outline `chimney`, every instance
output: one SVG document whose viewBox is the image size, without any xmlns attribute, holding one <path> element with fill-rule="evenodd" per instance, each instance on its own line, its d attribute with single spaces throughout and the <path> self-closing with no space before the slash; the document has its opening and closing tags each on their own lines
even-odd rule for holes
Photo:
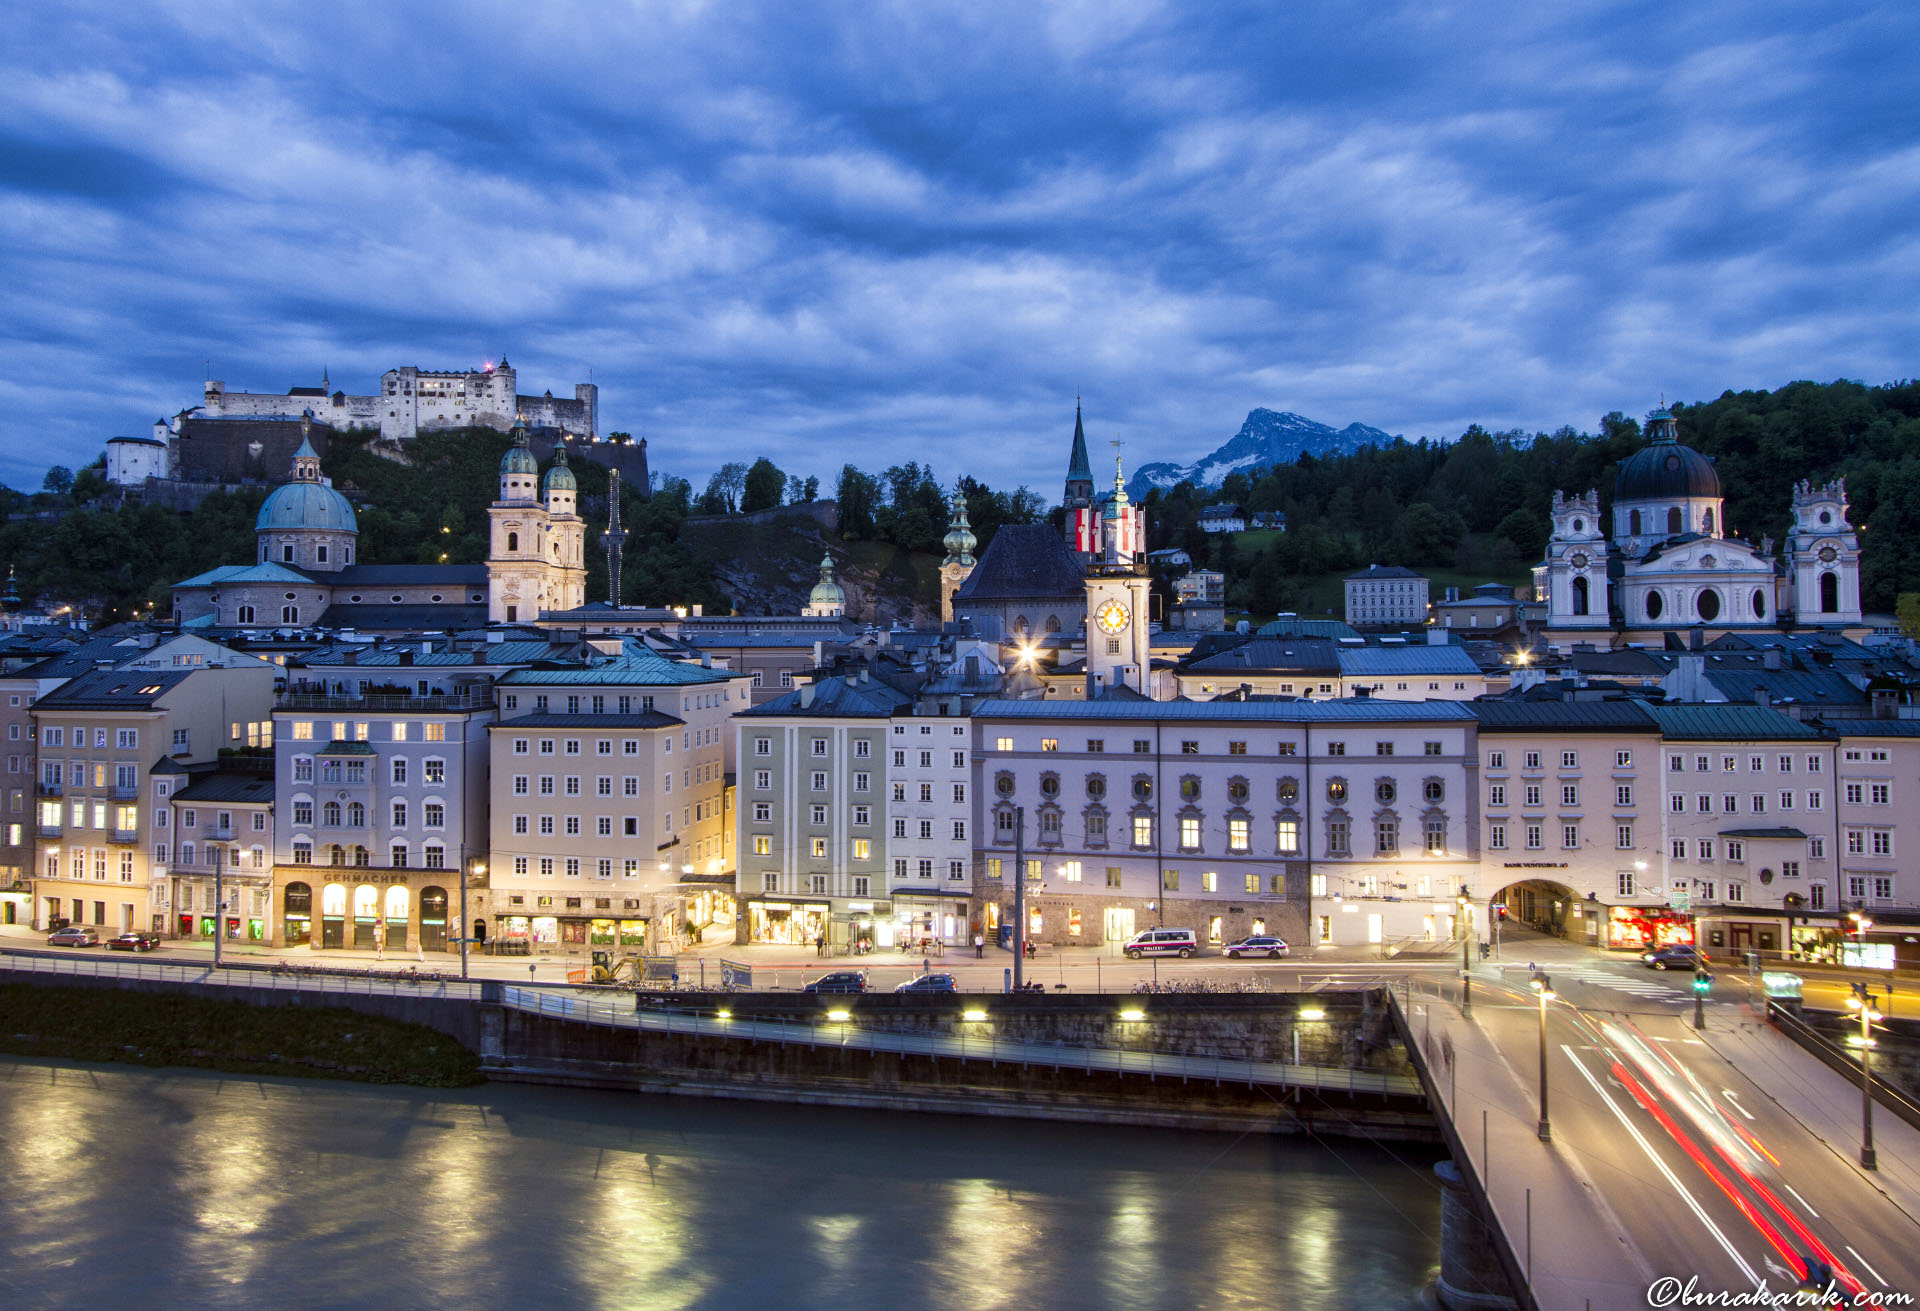
<svg viewBox="0 0 1920 1311">
<path fill-rule="evenodd" d="M 1704 630 L 1698 626 L 1696 626 L 1689 631 L 1688 638 L 1688 651 L 1693 652 L 1702 652 L 1704 648 Z"/>
<path fill-rule="evenodd" d="M 1782 669 L 1782 653 L 1777 646 L 1765 648 L 1762 659 L 1764 670 L 1775 671 Z"/>
<path fill-rule="evenodd" d="M 1437 627 L 1428 630 L 1426 636 L 1428 647 L 1442 647 L 1449 644 L 1448 633 L 1443 629 Z"/>
<path fill-rule="evenodd" d="M 1897 716 L 1897 693 L 1891 689 L 1876 689 L 1871 692 L 1872 719 L 1891 719 Z"/>
<path fill-rule="evenodd" d="M 712 660 L 711 653 L 707 652 L 703 652 L 701 658 L 701 667 L 704 669 L 712 669 Z"/>
<path fill-rule="evenodd" d="M 810 682 L 801 685 L 799 691 L 801 708 L 810 708 L 813 702 L 816 688 L 814 684 Z"/>
<path fill-rule="evenodd" d="M 1753 690 L 1753 701 L 1755 705 L 1765 707 L 1771 704 L 1770 691 L 1763 683 L 1755 686 Z"/>
<path fill-rule="evenodd" d="M 411 667 L 414 663 L 414 653 L 410 650 L 403 650 L 398 653 L 400 667 Z"/>
</svg>

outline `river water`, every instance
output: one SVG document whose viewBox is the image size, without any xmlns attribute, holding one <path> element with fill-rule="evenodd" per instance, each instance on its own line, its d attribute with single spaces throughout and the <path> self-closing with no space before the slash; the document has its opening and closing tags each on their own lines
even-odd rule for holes
<svg viewBox="0 0 1920 1311">
<path fill-rule="evenodd" d="M 1410 1308 L 1438 1268 L 1439 1203 L 1427 1148 L 663 1098 L 507 1085 L 449 1092 L 0 1059 L 0 1303 L 12 1308 L 742 1308 L 924 1311 L 1053 1308 Z"/>
</svg>

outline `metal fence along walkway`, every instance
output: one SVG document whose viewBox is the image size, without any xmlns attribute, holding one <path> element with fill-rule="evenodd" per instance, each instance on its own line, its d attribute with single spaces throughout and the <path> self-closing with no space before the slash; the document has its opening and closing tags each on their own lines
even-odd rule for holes
<svg viewBox="0 0 1920 1311">
<path fill-rule="evenodd" d="M 823 1012 L 804 1020 L 737 1019 L 719 1009 L 705 1014 L 643 1009 L 523 988 L 504 987 L 502 1003 L 519 1010 L 578 1022 L 637 1029 L 641 1032 L 803 1045 L 968 1061 L 1001 1062 L 1067 1070 L 1124 1074 L 1421 1098 L 1424 1094 L 1417 1077 L 1307 1064 L 1260 1062 L 1113 1047 L 1068 1046 L 1005 1040 L 990 1033 L 924 1034 L 873 1029 Z M 992 1020 L 961 1020 L 963 1027 L 986 1029 Z"/>
<path fill-rule="evenodd" d="M 298 966 L 223 965 L 113 958 L 105 956 L 58 956 L 12 951 L 0 953 L 0 971 L 245 988 L 480 1001 L 482 982 L 412 975 L 400 970 L 377 971 L 329 970 Z"/>
</svg>

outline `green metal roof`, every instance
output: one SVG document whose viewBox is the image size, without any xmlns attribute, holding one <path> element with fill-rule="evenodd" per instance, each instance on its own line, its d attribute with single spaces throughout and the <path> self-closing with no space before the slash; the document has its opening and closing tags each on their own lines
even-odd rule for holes
<svg viewBox="0 0 1920 1311">
<path fill-rule="evenodd" d="M 515 670 L 497 680 L 500 685 L 684 686 L 716 684 L 748 677 L 742 671 L 707 668 L 693 663 L 672 660 L 637 642 L 627 641 L 620 656 L 594 658 L 589 664 L 548 667 L 533 667 Z"/>
<path fill-rule="evenodd" d="M 315 754 L 331 756 L 346 756 L 350 755 L 371 756 L 378 754 L 375 749 L 369 742 L 359 741 L 334 740 Z"/>
<path fill-rule="evenodd" d="M 1752 705 L 1689 705 L 1647 707 L 1660 727 L 1662 736 L 1669 740 L 1816 740 L 1827 736 L 1819 730 L 1776 710 Z"/>
<path fill-rule="evenodd" d="M 1470 705 L 1484 732 L 1534 731 L 1583 732 L 1657 732 L 1658 726 L 1644 701 L 1616 699 L 1581 701 L 1545 701 L 1503 700 L 1475 702 Z"/>
</svg>

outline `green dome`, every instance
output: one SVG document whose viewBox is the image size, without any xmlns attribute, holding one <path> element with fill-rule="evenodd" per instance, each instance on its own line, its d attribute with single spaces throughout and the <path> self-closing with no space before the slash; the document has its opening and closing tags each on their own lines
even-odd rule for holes
<svg viewBox="0 0 1920 1311">
<path fill-rule="evenodd" d="M 512 444 L 503 457 L 500 468 L 501 475 L 518 474 L 537 476 L 539 471 L 537 462 L 529 446 L 529 435 L 524 423 L 517 423 L 512 430 Z"/>
<path fill-rule="evenodd" d="M 544 494 L 558 490 L 577 491 L 577 478 L 570 468 L 566 448 L 563 443 L 558 443 L 555 448 L 553 464 L 546 474 L 542 485 Z"/>
<path fill-rule="evenodd" d="M 294 530 L 303 529 L 357 532 L 356 516 L 351 503 L 337 491 L 317 481 L 295 481 L 283 485 L 268 496 L 261 506 L 256 519 L 256 531 Z"/>
<path fill-rule="evenodd" d="M 816 610 L 834 607 L 845 608 L 845 590 L 834 580 L 834 567 L 830 555 L 822 557 L 820 581 L 811 589 L 809 605 Z"/>
</svg>

